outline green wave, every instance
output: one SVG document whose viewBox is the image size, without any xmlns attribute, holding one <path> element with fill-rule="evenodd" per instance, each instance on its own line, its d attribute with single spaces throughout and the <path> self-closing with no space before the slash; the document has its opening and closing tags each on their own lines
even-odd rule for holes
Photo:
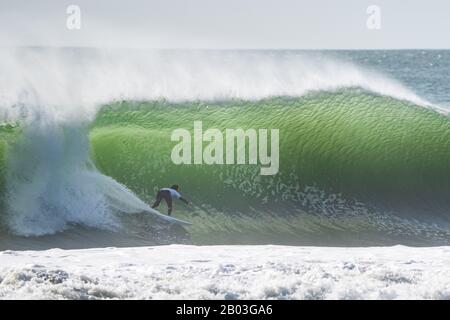
<svg viewBox="0 0 450 320">
<path fill-rule="evenodd" d="M 194 220 L 194 235 L 209 237 L 213 234 L 230 238 L 245 234 L 259 235 L 267 233 L 285 235 L 313 234 L 319 237 L 332 232 L 359 232 L 364 229 L 366 234 L 405 229 L 399 233 L 416 233 L 394 219 L 400 218 L 417 219 L 431 222 L 448 221 L 450 204 L 448 198 L 450 187 L 450 122 L 448 117 L 429 109 L 403 101 L 354 89 L 335 92 L 317 92 L 301 97 L 279 97 L 256 101 L 205 101 L 174 103 L 166 101 L 135 102 L 123 101 L 105 106 L 98 115 L 90 131 L 92 154 L 98 169 L 127 186 L 148 202 L 152 201 L 158 188 L 177 183 L 188 198 L 193 198 L 196 208 L 193 212 L 177 203 L 175 214 Z M 175 142 L 170 141 L 171 132 L 178 127 L 192 130 L 194 121 L 203 121 L 203 128 L 256 128 L 277 128 L 280 132 L 280 170 L 276 176 L 260 176 L 258 167 L 243 165 L 174 165 L 169 157 Z M 368 220 L 375 215 L 393 217 L 388 224 L 379 220 L 374 224 Z"/>
<path fill-rule="evenodd" d="M 334 92 L 314 92 L 302 97 L 277 97 L 253 101 L 232 100 L 218 101 L 171 102 L 167 101 L 117 102 L 103 106 L 89 129 L 91 156 L 98 170 L 122 183 L 148 203 L 152 203 L 158 189 L 176 183 L 180 185 L 182 194 L 193 202 L 191 207 L 176 202 L 174 216 L 194 222 L 189 231 L 195 243 L 210 244 L 239 243 L 274 243 L 324 245 L 329 244 L 364 245 L 401 243 L 414 244 L 450 244 L 450 200 L 450 122 L 447 116 L 412 103 L 374 94 L 358 89 L 348 89 Z M 279 128 L 280 164 L 278 175 L 261 177 L 258 166 L 238 165 L 174 165 L 170 156 L 175 143 L 170 140 L 171 132 L 179 127 L 192 130 L 194 121 L 203 121 L 203 128 L 234 129 Z M 21 131 L 11 124 L 0 125 L 0 182 L 4 191 L 9 146 L 14 144 Z M 135 232 L 146 225 L 140 216 L 124 217 L 123 223 Z"/>
</svg>

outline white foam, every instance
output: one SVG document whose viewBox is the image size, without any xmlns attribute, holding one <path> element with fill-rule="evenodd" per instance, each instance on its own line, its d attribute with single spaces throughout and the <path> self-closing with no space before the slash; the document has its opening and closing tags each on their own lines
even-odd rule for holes
<svg viewBox="0 0 450 320">
<path fill-rule="evenodd" d="M 292 247 L 280 246 L 183 246 L 173 245 L 156 247 L 91 249 L 83 250 L 61 250 L 13 252 L 7 251 L 0 253 L 0 298 L 5 299 L 212 299 L 434 299 L 450 299 L 450 247 L 414 248 L 400 246 L 369 248 Z"/>
<path fill-rule="evenodd" d="M 11 146 L 8 155 L 8 166 L 6 176 L 6 203 L 7 207 L 6 222 L 12 232 L 19 235 L 31 236 L 53 234 L 68 228 L 72 224 L 81 224 L 86 226 L 112 230 L 120 227 L 115 212 L 129 213 L 145 211 L 152 212 L 150 207 L 127 188 L 113 179 L 98 172 L 89 159 L 89 142 L 86 128 L 82 126 L 60 126 L 55 123 L 47 123 L 35 122 L 26 127 L 23 135 L 18 142 Z"/>
</svg>

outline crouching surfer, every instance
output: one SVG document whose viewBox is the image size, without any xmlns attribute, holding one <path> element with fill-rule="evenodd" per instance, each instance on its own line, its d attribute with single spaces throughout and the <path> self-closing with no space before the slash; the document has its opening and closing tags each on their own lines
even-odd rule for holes
<svg viewBox="0 0 450 320">
<path fill-rule="evenodd" d="M 178 199 L 186 203 L 186 204 L 190 204 L 187 200 L 182 197 L 178 190 L 179 190 L 179 186 L 177 185 L 173 185 L 169 188 L 163 188 L 159 190 L 156 196 L 156 200 L 152 206 L 152 208 L 155 208 L 159 206 L 160 202 L 164 199 L 167 204 L 168 208 L 168 214 L 170 217 L 172 210 L 172 200 L 173 198 Z"/>
</svg>

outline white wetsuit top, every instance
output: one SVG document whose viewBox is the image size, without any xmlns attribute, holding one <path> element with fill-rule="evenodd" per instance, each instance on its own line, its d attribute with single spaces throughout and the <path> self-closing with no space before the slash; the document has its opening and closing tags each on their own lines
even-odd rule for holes
<svg viewBox="0 0 450 320">
<path fill-rule="evenodd" d="M 172 198 L 176 198 L 177 199 L 181 198 L 181 194 L 175 190 L 170 188 L 163 188 L 160 190 L 166 190 L 170 192 Z"/>
</svg>

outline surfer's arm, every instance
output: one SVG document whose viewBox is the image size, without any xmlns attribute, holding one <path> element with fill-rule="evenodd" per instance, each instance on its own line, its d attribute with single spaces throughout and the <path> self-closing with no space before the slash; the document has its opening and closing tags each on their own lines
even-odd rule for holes
<svg viewBox="0 0 450 320">
<path fill-rule="evenodd" d="M 185 199 L 182 197 L 181 197 L 178 199 L 186 203 L 187 204 L 189 204 L 189 201 Z"/>
</svg>

